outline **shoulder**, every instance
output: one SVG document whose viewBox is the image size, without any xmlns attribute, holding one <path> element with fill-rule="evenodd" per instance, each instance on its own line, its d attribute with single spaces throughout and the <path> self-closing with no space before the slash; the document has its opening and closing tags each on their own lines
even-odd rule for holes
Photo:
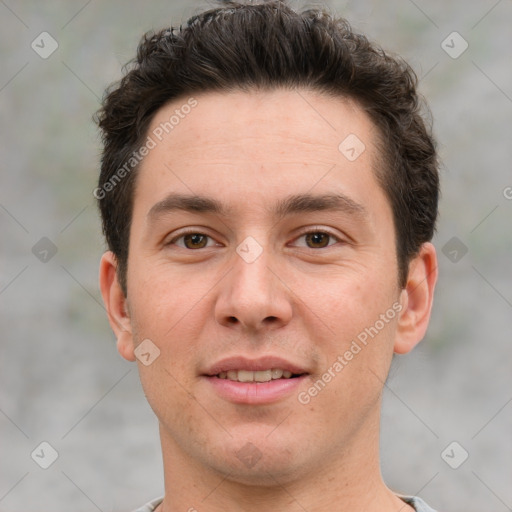
<svg viewBox="0 0 512 512">
<path fill-rule="evenodd" d="M 413 507 L 418 512 L 437 512 L 424 502 L 421 498 L 413 496 L 399 496 L 402 500 Z M 163 500 L 163 497 L 153 500 L 150 502 L 135 510 L 134 512 L 153 512 L 159 504 L 160 505 Z"/>
<path fill-rule="evenodd" d="M 160 505 L 163 500 L 163 496 L 150 502 L 135 510 L 134 512 L 154 512 L 154 511 L 158 505 Z"/>
<path fill-rule="evenodd" d="M 418 512 L 437 512 L 424 502 L 421 498 L 414 496 L 401 496 L 400 494 L 399 498 L 405 502 L 410 505 Z"/>
</svg>

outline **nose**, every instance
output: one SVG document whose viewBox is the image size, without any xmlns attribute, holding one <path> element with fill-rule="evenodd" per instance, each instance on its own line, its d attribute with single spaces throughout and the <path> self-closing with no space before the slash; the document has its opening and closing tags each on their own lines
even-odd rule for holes
<svg viewBox="0 0 512 512">
<path fill-rule="evenodd" d="M 223 326 L 236 329 L 243 333 L 274 330 L 287 325 L 292 318 L 293 306 L 293 294 L 291 290 L 286 284 L 286 278 L 282 269 L 271 255 L 269 250 L 263 249 L 256 259 L 247 256 L 241 251 L 233 255 L 233 267 L 220 284 L 221 289 L 215 307 L 215 314 L 217 322 Z"/>
</svg>

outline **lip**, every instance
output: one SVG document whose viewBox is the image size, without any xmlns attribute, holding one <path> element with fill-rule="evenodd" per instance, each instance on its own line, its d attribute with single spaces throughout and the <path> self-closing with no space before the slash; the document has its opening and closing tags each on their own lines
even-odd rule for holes
<svg viewBox="0 0 512 512">
<path fill-rule="evenodd" d="M 241 356 L 227 357 L 215 363 L 202 373 L 201 377 L 214 391 L 219 397 L 236 404 L 246 404 L 251 405 L 275 403 L 288 397 L 297 390 L 309 376 L 309 372 L 303 367 L 278 356 L 267 355 L 254 359 Z M 232 370 L 263 371 L 274 368 L 286 370 L 298 376 L 287 379 L 283 378 L 260 383 L 252 382 L 240 382 L 216 377 L 220 372 Z"/>
<path fill-rule="evenodd" d="M 302 374 L 309 373 L 306 369 L 296 364 L 277 356 L 268 355 L 256 359 L 252 359 L 241 356 L 237 356 L 225 358 L 215 363 L 201 374 L 207 377 L 212 377 L 217 375 L 223 371 L 236 370 L 259 371 L 275 368 L 289 371 L 293 374 Z"/>
<path fill-rule="evenodd" d="M 259 405 L 275 403 L 288 397 L 292 394 L 296 395 L 298 389 L 309 375 L 305 374 L 294 378 L 272 380 L 267 382 L 260 383 L 252 382 L 245 383 L 226 379 L 221 379 L 215 376 L 202 376 L 202 378 L 211 386 L 218 396 L 226 400 L 236 404 Z"/>
</svg>

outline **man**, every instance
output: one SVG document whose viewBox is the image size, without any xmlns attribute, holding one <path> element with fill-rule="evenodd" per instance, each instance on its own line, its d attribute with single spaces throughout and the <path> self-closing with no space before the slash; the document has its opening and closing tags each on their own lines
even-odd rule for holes
<svg viewBox="0 0 512 512">
<path fill-rule="evenodd" d="M 398 494 L 384 485 L 379 468 L 379 425 L 382 391 L 394 353 L 406 354 L 423 338 L 429 319 L 437 273 L 436 253 L 432 243 L 438 203 L 438 167 L 435 143 L 419 112 L 415 74 L 402 60 L 390 57 L 363 36 L 353 33 L 345 20 L 335 19 L 321 10 L 293 11 L 284 1 L 230 3 L 191 18 L 186 26 L 145 36 L 126 76 L 108 92 L 98 116 L 104 143 L 101 174 L 96 194 L 109 248 L 101 260 L 100 286 L 121 356 L 138 364 L 144 392 L 159 421 L 165 477 L 165 496 L 146 505 L 141 511 L 363 511 L 367 512 L 432 511 L 420 498 Z"/>
</svg>

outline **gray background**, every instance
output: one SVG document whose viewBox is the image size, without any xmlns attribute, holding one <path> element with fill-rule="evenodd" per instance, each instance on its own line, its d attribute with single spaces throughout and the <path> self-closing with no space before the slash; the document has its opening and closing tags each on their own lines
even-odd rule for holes
<svg viewBox="0 0 512 512">
<path fill-rule="evenodd" d="M 162 492 L 163 484 L 157 423 L 141 391 L 135 366 L 118 356 L 97 286 L 98 261 L 104 248 L 92 193 L 98 173 L 99 139 L 91 118 L 106 85 L 120 77 L 120 66 L 135 54 L 136 43 L 144 31 L 182 22 L 206 3 L 175 1 L 53 1 L 39 2 L 0 0 L 0 121 L 1 125 L 0 248 L 1 357 L 0 362 L 0 511 L 128 511 Z M 396 0 L 385 2 L 367 1 L 331 1 L 326 4 L 349 19 L 355 27 L 406 58 L 421 77 L 421 90 L 430 102 L 443 161 L 441 216 L 435 243 L 439 253 L 440 277 L 429 335 L 411 355 L 398 357 L 385 390 L 382 432 L 382 470 L 388 485 L 396 491 L 418 494 L 441 511 L 464 512 L 512 510 L 512 375 L 511 371 L 512 295 L 511 223 L 512 199 L 511 144 L 512 96 L 512 1 L 461 1 Z M 56 449 L 60 457 L 46 470 L 39 467 L 29 455 L 44 440 Z M 30 46 L 43 30 L 49 32 L 60 46 L 44 60 Z M 470 46 L 457 59 L 449 56 L 441 43 L 456 30 Z M 461 50 L 462 41 L 451 35 L 443 46 L 453 53 Z M 58 251 L 53 256 L 47 240 L 32 248 L 43 237 L 50 239 Z M 459 444 L 444 457 L 440 455 L 453 440 Z M 470 457 L 456 469 L 449 467 L 461 462 L 464 448 Z"/>
</svg>

